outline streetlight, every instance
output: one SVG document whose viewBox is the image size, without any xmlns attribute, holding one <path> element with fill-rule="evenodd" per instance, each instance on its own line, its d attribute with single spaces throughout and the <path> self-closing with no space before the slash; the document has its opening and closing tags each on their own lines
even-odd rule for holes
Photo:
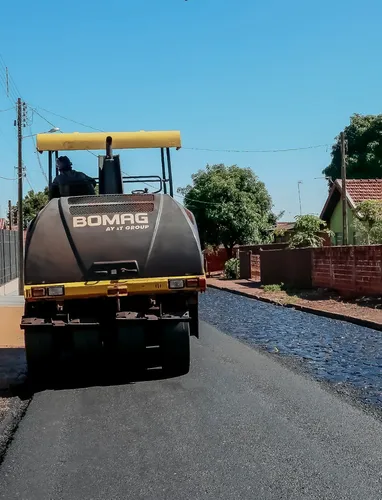
<svg viewBox="0 0 382 500">
<path fill-rule="evenodd" d="M 300 212 L 300 216 L 302 215 L 302 211 L 301 198 L 300 188 L 300 184 L 302 184 L 302 181 L 298 181 L 298 192 L 299 200 Z"/>
<path fill-rule="evenodd" d="M 60 130 L 60 128 L 56 127 L 54 127 L 49 130 L 50 131 L 42 132 L 41 133 L 45 134 L 59 132 Z M 23 136 L 22 139 L 28 138 L 30 137 L 34 137 L 40 134 L 30 134 L 32 135 Z"/>
</svg>

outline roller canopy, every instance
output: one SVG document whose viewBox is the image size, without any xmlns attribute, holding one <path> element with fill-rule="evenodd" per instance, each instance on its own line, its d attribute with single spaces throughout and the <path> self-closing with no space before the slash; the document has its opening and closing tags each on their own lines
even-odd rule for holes
<svg viewBox="0 0 382 500">
<path fill-rule="evenodd" d="M 46 151 L 63 151 L 86 150 L 105 150 L 106 140 L 108 136 L 112 136 L 112 145 L 113 149 L 130 149 L 153 148 L 181 148 L 181 142 L 180 131 L 141 131 L 137 132 L 118 132 L 74 133 L 52 134 L 46 133 L 37 135 L 37 150 L 41 152 Z"/>
</svg>

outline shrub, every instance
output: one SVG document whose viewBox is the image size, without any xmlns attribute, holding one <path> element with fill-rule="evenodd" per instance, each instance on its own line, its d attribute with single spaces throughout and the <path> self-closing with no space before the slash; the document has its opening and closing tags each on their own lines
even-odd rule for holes
<svg viewBox="0 0 382 500">
<path fill-rule="evenodd" d="M 228 279 L 238 279 L 239 277 L 239 259 L 235 258 L 231 258 L 225 263 L 224 270 L 225 278 Z"/>
</svg>

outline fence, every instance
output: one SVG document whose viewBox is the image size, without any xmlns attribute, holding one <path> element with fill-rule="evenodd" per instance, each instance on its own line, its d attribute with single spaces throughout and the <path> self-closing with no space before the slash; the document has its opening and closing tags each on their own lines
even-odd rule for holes
<svg viewBox="0 0 382 500">
<path fill-rule="evenodd" d="M 261 283 L 266 285 L 283 283 L 291 287 L 304 289 L 312 287 L 312 253 L 313 249 L 309 248 L 303 248 L 294 250 L 288 249 L 263 251 L 260 255 L 260 267 Z"/>
<path fill-rule="evenodd" d="M 0 230 L 0 286 L 5 284 L 9 282 L 18 277 L 18 235 L 17 231 L 4 230 Z"/>
<path fill-rule="evenodd" d="M 283 283 L 288 286 L 298 288 L 328 288 L 338 291 L 342 296 L 382 295 L 382 245 L 373 245 L 369 246 L 334 246 L 330 247 L 275 250 L 268 250 L 264 247 L 260 254 L 260 276 L 262 285 Z M 258 272 L 257 263 L 250 251 L 240 252 L 243 275 L 240 277 L 258 280 Z"/>
<path fill-rule="evenodd" d="M 371 246 L 339 246 L 314 249 L 312 256 L 312 270 L 313 286 L 318 287 L 335 289 L 343 295 L 382 295 L 382 245 L 373 245 Z"/>
</svg>

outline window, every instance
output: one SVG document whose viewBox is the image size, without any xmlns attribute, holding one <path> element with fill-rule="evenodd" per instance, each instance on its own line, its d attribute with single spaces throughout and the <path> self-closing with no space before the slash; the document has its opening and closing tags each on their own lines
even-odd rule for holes
<svg viewBox="0 0 382 500">
<path fill-rule="evenodd" d="M 335 245 L 342 245 L 343 241 L 342 234 L 341 232 L 336 232 L 335 235 Z"/>
</svg>

